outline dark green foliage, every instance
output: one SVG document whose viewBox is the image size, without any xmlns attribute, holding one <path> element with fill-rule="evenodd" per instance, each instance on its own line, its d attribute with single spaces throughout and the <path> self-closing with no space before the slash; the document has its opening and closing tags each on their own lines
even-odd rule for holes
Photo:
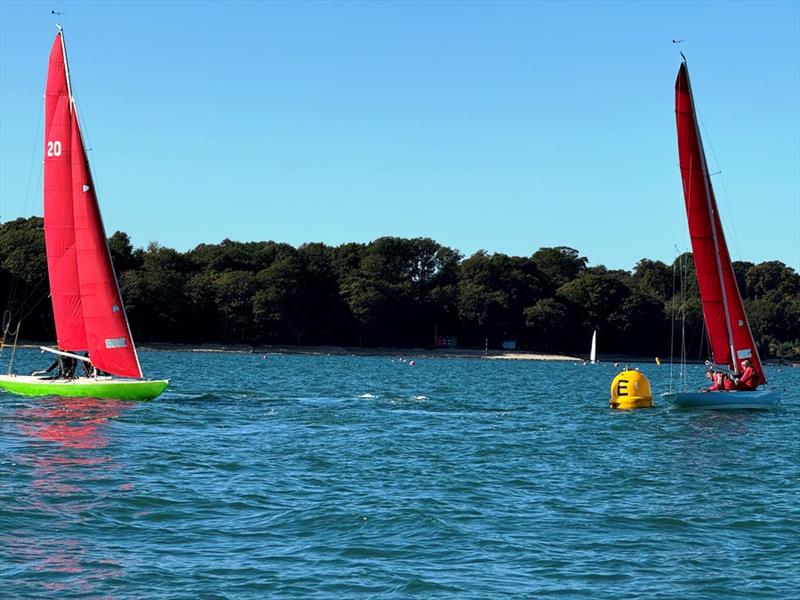
<svg viewBox="0 0 800 600">
<path fill-rule="evenodd" d="M 43 229 L 43 220 L 37 216 L 29 219 L 19 219 L 0 224 L 0 268 L 13 277 L 29 284 L 35 284 L 45 279 L 47 274 Z"/>
<path fill-rule="evenodd" d="M 542 248 L 536 251 L 532 257 L 540 272 L 544 274 L 553 292 L 562 285 L 573 279 L 586 268 L 587 259 L 580 256 L 577 250 L 564 246 L 552 248 Z"/>
<path fill-rule="evenodd" d="M 152 243 L 145 249 L 134 249 L 127 234 L 117 231 L 108 241 L 135 338 L 140 341 L 319 344 L 383 346 L 433 346 L 435 335 L 457 337 L 461 346 L 497 348 L 506 339 L 525 349 L 586 354 L 593 329 L 599 329 L 602 352 L 667 356 L 672 338 L 680 354 L 679 340 L 684 337 L 688 358 L 706 358 L 702 316 L 691 253 L 678 257 L 672 266 L 642 258 L 631 272 L 587 266 L 587 259 L 570 247 L 540 248 L 529 258 L 479 251 L 468 258 L 427 238 L 382 237 L 368 244 L 350 243 L 334 247 L 315 242 L 296 247 L 272 242 L 224 242 L 200 245 L 185 254 Z M 31 339 L 53 339 L 41 218 L 30 218 L 0 224 L 0 299 L 23 323 L 21 336 Z M 778 261 L 758 264 L 735 262 L 734 269 L 762 355 L 800 359 L 800 275 Z"/>
<path fill-rule="evenodd" d="M 36 338 L 51 338 L 55 336 L 51 308 L 47 298 L 48 290 L 47 271 L 42 217 L 33 217 L 28 219 L 18 219 L 0 224 L 0 310 L 3 314 L 3 319 L 11 331 L 15 330 L 18 322 L 25 321 L 21 333 Z"/>
<path fill-rule="evenodd" d="M 142 266 L 143 256 L 143 251 L 140 249 L 134 250 L 131 243 L 128 235 L 120 231 L 116 231 L 108 240 L 109 249 L 114 267 L 118 274 L 133 269 L 137 269 Z"/>
<path fill-rule="evenodd" d="M 490 255 L 484 251 L 480 251 L 461 263 L 461 274 L 458 286 L 458 303 L 462 338 L 477 345 L 487 337 L 496 344 L 504 340 L 524 341 L 528 336 L 523 311 L 546 295 L 544 290 L 548 287 L 546 277 L 542 275 L 532 259 L 496 254 Z"/>
</svg>

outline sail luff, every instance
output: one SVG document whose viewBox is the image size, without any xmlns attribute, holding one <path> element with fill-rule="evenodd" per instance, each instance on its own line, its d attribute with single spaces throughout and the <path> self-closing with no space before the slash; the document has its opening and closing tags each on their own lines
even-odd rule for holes
<svg viewBox="0 0 800 600">
<path fill-rule="evenodd" d="M 734 372 L 741 372 L 741 360 L 750 358 L 761 375 L 761 383 L 766 382 L 738 288 L 718 211 L 701 139 L 687 67 L 684 61 L 680 67 L 676 81 L 675 103 L 679 156 L 685 202 L 696 272 L 701 298 L 705 323 L 714 363 L 727 365 Z"/>
</svg>

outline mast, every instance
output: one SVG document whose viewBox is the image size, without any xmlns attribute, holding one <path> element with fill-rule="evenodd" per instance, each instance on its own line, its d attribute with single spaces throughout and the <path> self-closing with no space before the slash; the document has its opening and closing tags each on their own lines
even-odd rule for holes
<svg viewBox="0 0 800 600">
<path fill-rule="evenodd" d="M 683 64 L 686 70 L 686 76 L 688 91 L 696 137 L 699 148 L 700 164 L 704 180 L 706 203 L 710 217 L 710 224 L 717 267 L 717 273 L 722 293 L 722 301 L 729 347 L 730 347 L 733 372 L 738 373 L 738 367 L 732 333 L 730 312 L 728 304 L 727 293 L 720 255 L 718 234 L 716 226 L 715 207 L 711 200 L 710 179 L 702 139 L 700 133 L 686 57 L 681 54 L 683 58 Z"/>
<path fill-rule="evenodd" d="M 64 64 L 65 76 L 68 96 L 70 100 L 70 108 L 72 109 L 74 105 L 74 98 L 72 93 L 70 73 L 68 63 L 63 27 L 59 24 L 57 24 L 58 34 L 60 38 L 61 45 Z"/>
</svg>

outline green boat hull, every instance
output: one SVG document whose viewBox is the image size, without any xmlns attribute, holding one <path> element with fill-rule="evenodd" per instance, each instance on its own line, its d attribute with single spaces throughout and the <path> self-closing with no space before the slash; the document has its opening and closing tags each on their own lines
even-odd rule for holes
<svg viewBox="0 0 800 600">
<path fill-rule="evenodd" d="M 109 377 L 65 379 L 51 379 L 33 376 L 4 375 L 0 377 L 0 389 L 19 395 L 36 397 L 41 396 L 82 397 L 102 399 L 125 400 L 151 400 L 160 395 L 168 386 L 170 380 L 150 380 L 116 379 Z"/>
</svg>

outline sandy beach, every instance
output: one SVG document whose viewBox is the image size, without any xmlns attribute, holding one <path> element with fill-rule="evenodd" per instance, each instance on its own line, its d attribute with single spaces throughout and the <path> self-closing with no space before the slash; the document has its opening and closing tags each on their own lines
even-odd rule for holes
<svg viewBox="0 0 800 600">
<path fill-rule="evenodd" d="M 139 346 L 139 350 L 164 350 L 190 352 L 223 352 L 269 354 L 341 355 L 369 356 L 410 357 L 464 358 L 499 360 L 573 361 L 584 360 L 573 356 L 530 352 L 524 351 L 459 349 L 391 348 L 382 347 L 374 348 L 331 346 L 239 345 L 235 344 L 202 344 L 198 345 L 159 343 L 146 343 Z"/>
</svg>

